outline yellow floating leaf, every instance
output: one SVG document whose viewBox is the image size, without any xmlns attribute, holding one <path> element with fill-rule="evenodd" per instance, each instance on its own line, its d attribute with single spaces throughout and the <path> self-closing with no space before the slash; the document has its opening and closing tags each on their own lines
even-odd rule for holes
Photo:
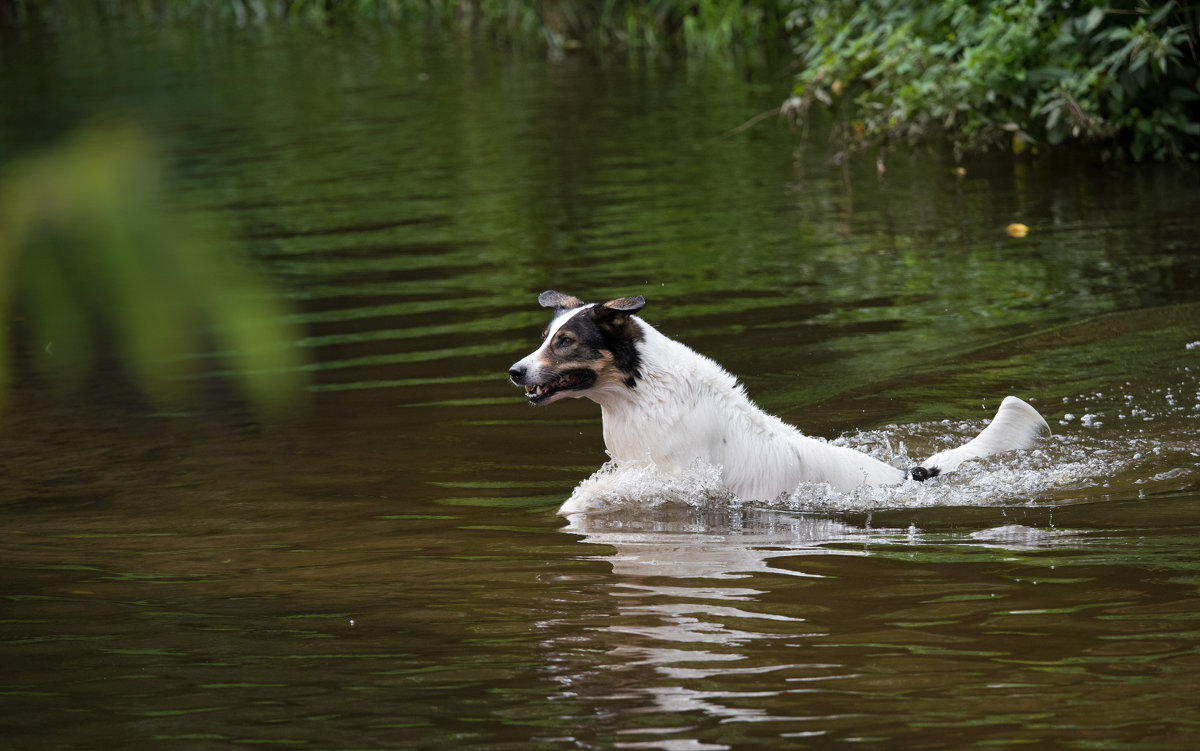
<svg viewBox="0 0 1200 751">
<path fill-rule="evenodd" d="M 1020 223 L 1012 223 L 1006 226 L 1006 230 L 1007 234 L 1012 237 L 1017 238 L 1025 237 L 1029 233 L 1029 228 L 1027 225 Z"/>
</svg>

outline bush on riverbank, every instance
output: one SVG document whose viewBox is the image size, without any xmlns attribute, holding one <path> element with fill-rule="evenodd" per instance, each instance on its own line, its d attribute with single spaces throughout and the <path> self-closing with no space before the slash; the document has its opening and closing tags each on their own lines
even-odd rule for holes
<svg viewBox="0 0 1200 751">
<path fill-rule="evenodd" d="M 1101 143 L 1110 154 L 1123 150 L 1135 159 L 1197 159 L 1200 155 L 1200 90 L 1196 9 L 1173 2 L 1138 2 L 1119 9 L 1089 0 L 1050 3 L 1039 0 L 997 0 L 985 3 L 946 2 L 911 4 L 888 0 L 823 0 L 793 14 L 790 19 L 801 69 L 785 109 L 802 120 L 819 104 L 838 113 L 838 139 L 849 146 L 883 145 L 945 132 L 960 152 L 1011 144 L 1017 152 L 1030 145 L 1055 145 L 1070 141 Z"/>
</svg>

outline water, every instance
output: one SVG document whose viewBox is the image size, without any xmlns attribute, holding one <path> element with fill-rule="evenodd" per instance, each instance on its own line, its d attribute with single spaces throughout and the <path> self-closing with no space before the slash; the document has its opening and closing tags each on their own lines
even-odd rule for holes
<svg viewBox="0 0 1200 751">
<path fill-rule="evenodd" d="M 1039 746 L 1177 748 L 1195 745 L 1200 667 L 1200 443 L 1200 257 L 1195 173 L 1180 170 L 995 159 L 969 163 L 962 178 L 931 153 L 891 154 L 881 180 L 871 158 L 835 164 L 819 140 L 796 152 L 796 136 L 770 120 L 738 136 L 726 132 L 780 101 L 787 75 L 707 65 L 549 63 L 454 40 L 269 32 L 6 39 L 0 90 L 0 160 L 36 150 L 96 113 L 137 118 L 162 137 L 175 179 L 170 200 L 221 212 L 294 304 L 311 385 L 289 420 L 257 422 L 224 396 L 219 366 L 198 384 L 204 399 L 187 413 L 160 413 L 135 400 L 110 369 L 66 393 L 22 377 L 0 441 L 0 660 L 4 748 L 220 748 L 246 744 L 326 748 L 754 748 Z M 1056 434 L 1025 455 L 993 459 L 931 484 L 839 495 L 816 487 L 770 505 L 725 499 L 702 472 L 680 481 L 626 475 L 627 502 L 608 515 L 561 520 L 554 509 L 605 461 L 597 407 L 573 400 L 534 410 L 504 378 L 507 365 L 534 347 L 547 317 L 534 300 L 547 287 L 597 299 L 642 292 L 648 320 L 739 374 L 758 404 L 814 433 L 901 464 L 977 433 L 1007 392 L 1032 400 Z M 1028 238 L 1006 236 L 1011 221 L 1031 226 Z"/>
</svg>

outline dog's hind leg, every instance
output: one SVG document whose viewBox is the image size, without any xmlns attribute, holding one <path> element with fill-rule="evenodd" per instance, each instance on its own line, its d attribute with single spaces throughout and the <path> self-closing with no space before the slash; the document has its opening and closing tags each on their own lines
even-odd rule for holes
<svg viewBox="0 0 1200 751">
<path fill-rule="evenodd" d="M 919 466 L 908 470 L 908 477 L 920 481 L 954 470 L 963 462 L 1012 450 L 1030 448 L 1041 436 L 1050 434 L 1050 427 L 1035 408 L 1015 396 L 1006 396 L 991 423 L 976 437 L 962 446 L 935 454 Z"/>
</svg>

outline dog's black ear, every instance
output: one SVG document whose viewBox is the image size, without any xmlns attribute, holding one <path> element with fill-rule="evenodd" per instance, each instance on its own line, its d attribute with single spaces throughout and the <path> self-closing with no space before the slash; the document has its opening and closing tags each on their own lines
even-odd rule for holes
<svg viewBox="0 0 1200 751">
<path fill-rule="evenodd" d="M 628 329 L 632 314 L 645 307 L 645 299 L 640 295 L 628 297 L 615 299 L 594 307 L 591 311 L 595 319 L 602 329 L 610 333 L 617 332 L 629 333 Z"/>
<path fill-rule="evenodd" d="M 565 294 L 557 291 L 548 290 L 541 293 L 538 297 L 539 304 L 543 307 L 552 308 L 558 311 L 574 309 L 585 304 L 583 301 L 576 297 Z"/>
<path fill-rule="evenodd" d="M 633 314 L 644 307 L 646 300 L 640 295 L 608 301 L 589 310 L 605 340 L 605 345 L 611 352 L 614 364 L 623 375 L 625 384 L 630 388 L 636 387 L 640 375 L 640 356 L 637 343 L 643 340 L 644 332 L 637 322 L 633 320 Z"/>
<path fill-rule="evenodd" d="M 613 311 L 617 311 L 627 313 L 633 313 L 643 308 L 646 303 L 644 297 L 640 295 L 621 298 L 609 301 L 603 304 L 603 307 Z"/>
</svg>

